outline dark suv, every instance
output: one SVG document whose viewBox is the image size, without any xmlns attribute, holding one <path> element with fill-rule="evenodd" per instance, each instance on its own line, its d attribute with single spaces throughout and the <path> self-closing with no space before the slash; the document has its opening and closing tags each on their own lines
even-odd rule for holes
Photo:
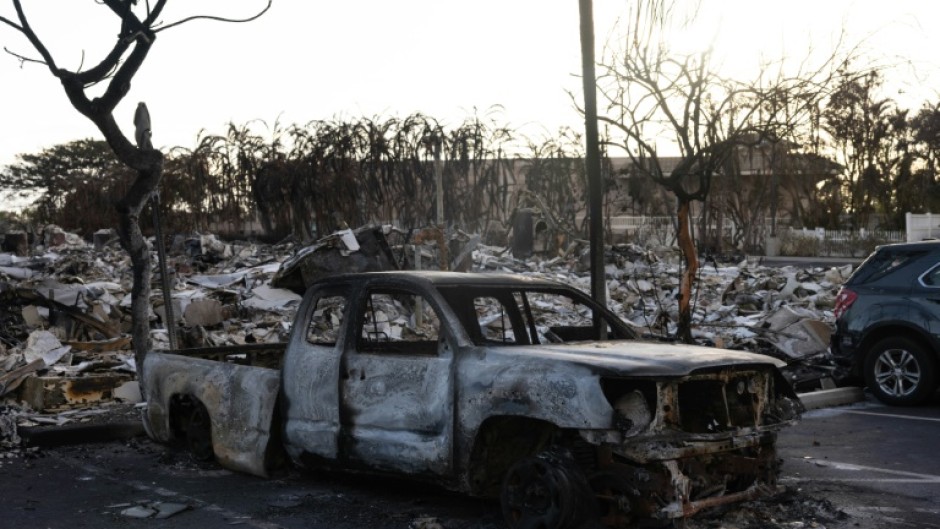
<svg viewBox="0 0 940 529">
<path fill-rule="evenodd" d="M 835 306 L 836 328 L 830 344 L 830 355 L 838 367 L 837 376 L 844 380 L 862 380 L 880 401 L 894 405 L 916 405 L 931 397 L 937 388 L 938 372 L 938 352 L 940 348 L 940 241 L 893 244 L 879 247 L 855 271 L 837 295 Z"/>
</svg>

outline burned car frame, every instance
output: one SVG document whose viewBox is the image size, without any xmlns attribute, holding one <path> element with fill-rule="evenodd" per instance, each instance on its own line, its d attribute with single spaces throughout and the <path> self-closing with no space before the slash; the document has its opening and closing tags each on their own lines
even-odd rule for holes
<svg viewBox="0 0 940 529">
<path fill-rule="evenodd" d="M 776 432 L 799 417 L 801 403 L 779 371 L 782 361 L 746 352 L 638 340 L 632 328 L 579 290 L 556 282 L 506 274 L 426 272 L 378 272 L 339 276 L 316 282 L 307 290 L 278 369 L 245 366 L 170 353 L 149 353 L 144 370 L 148 401 L 146 424 L 151 436 L 163 442 L 177 437 L 210 438 L 216 458 L 227 466 L 263 475 L 281 449 L 294 464 L 406 475 L 475 495 L 500 497 L 505 518 L 511 527 L 567 527 L 594 516 L 610 526 L 626 526 L 639 519 L 679 519 L 705 508 L 755 497 L 777 486 Z M 192 408 L 207 415 L 206 431 L 190 433 Z M 244 362 L 249 356 L 234 349 L 220 353 Z M 254 403 L 244 407 L 224 405 L 225 401 Z"/>
</svg>

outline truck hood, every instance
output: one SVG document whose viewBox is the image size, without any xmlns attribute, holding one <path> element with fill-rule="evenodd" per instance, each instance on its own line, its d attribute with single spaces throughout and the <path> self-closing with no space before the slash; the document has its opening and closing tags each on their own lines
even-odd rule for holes
<svg viewBox="0 0 940 529">
<path fill-rule="evenodd" d="M 590 368 L 606 375 L 653 377 L 670 376 L 687 376 L 697 369 L 749 365 L 768 365 L 779 368 L 787 364 L 783 361 L 764 355 L 741 351 L 690 345 L 624 340 L 526 346 L 498 347 L 486 346 L 487 356 L 496 356 L 508 362 L 525 362 L 529 361 L 550 362 L 561 362 Z"/>
</svg>

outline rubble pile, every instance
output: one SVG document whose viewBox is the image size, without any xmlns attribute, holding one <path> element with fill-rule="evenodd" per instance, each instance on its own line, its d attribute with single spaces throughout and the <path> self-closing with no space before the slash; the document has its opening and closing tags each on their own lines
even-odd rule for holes
<svg viewBox="0 0 940 529">
<path fill-rule="evenodd" d="M 805 363 L 815 361 L 824 368 L 826 363 L 822 356 L 828 347 L 835 298 L 840 287 L 853 271 L 853 266 L 799 268 L 793 267 L 771 268 L 745 258 L 740 263 L 720 264 L 714 261 L 700 265 L 693 296 L 693 335 L 699 343 L 768 354 L 789 362 Z M 640 333 L 652 338 L 670 339 L 676 336 L 681 257 L 677 249 L 654 252 L 628 243 L 607 248 L 605 271 L 609 308 L 637 327 Z M 585 244 L 566 251 L 567 256 L 548 259 L 519 260 L 508 255 L 500 248 L 480 246 L 473 254 L 478 269 L 519 273 L 558 280 L 589 292 L 588 254 Z"/>
<path fill-rule="evenodd" d="M 130 261 L 108 229 L 96 233 L 92 245 L 52 225 L 44 230 L 40 245 L 0 254 L 0 424 L 0 442 L 17 444 L 15 424 L 49 414 L 67 421 L 66 411 L 98 406 L 105 401 L 138 399 L 130 334 Z M 504 271 L 553 279 L 590 291 L 587 245 L 577 241 L 558 256 L 514 258 L 508 248 L 482 245 L 479 237 L 458 232 L 447 240 L 438 228 L 404 233 L 385 227 L 344 230 L 309 245 L 286 243 L 275 245 L 222 241 L 211 235 L 176 236 L 169 246 L 168 265 L 174 320 L 181 348 L 284 342 L 305 285 L 324 274 L 342 271 L 406 268 Z M 747 259 L 737 263 L 702 262 L 694 290 L 694 336 L 703 344 L 770 354 L 790 363 L 793 381 L 810 386 L 826 378 L 825 355 L 835 294 L 853 267 L 769 268 Z M 605 258 L 609 307 L 648 337 L 667 340 L 675 336 L 681 254 L 675 249 L 652 250 L 622 243 L 608 248 Z M 151 336 L 155 350 L 170 348 L 159 270 L 156 265 L 151 297 Z"/>
<path fill-rule="evenodd" d="M 41 245 L 33 247 L 28 255 L 0 252 L 0 403 L 3 407 L 0 452 L 19 444 L 16 427 L 88 420 L 95 409 L 112 402 L 139 402 L 140 396 L 131 342 L 130 295 L 131 287 L 130 260 L 113 238 L 97 233 L 92 245 L 53 226 L 45 228 Z M 279 342 L 285 339 L 300 295 L 270 286 L 270 279 L 293 248 L 284 246 L 223 242 L 211 235 L 175 238 L 168 264 L 171 276 L 173 311 L 182 347 Z M 150 316 L 154 349 L 170 348 L 158 272 L 152 285 Z"/>
</svg>

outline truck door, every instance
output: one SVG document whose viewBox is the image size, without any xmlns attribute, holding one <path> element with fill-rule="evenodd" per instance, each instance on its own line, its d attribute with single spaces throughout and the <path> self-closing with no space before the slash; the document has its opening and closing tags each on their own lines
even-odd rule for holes
<svg viewBox="0 0 940 529">
<path fill-rule="evenodd" d="M 300 308 L 289 343 L 282 373 L 282 390 L 284 417 L 284 438 L 286 450 L 295 462 L 316 464 L 317 459 L 335 460 L 338 455 L 338 437 L 340 429 L 338 381 L 340 377 L 340 359 L 346 337 L 344 324 L 349 306 L 350 287 L 346 285 L 334 285 L 311 292 L 307 303 Z M 310 457 L 315 461 L 306 461 Z"/>
<path fill-rule="evenodd" d="M 432 300 L 416 292 L 397 287 L 393 288 L 371 288 L 366 291 L 357 310 L 355 339 L 346 347 L 341 376 L 341 445 L 349 465 L 418 475 L 444 475 L 452 469 L 453 419 L 453 375 L 454 341 L 441 323 L 440 311 Z"/>
</svg>

